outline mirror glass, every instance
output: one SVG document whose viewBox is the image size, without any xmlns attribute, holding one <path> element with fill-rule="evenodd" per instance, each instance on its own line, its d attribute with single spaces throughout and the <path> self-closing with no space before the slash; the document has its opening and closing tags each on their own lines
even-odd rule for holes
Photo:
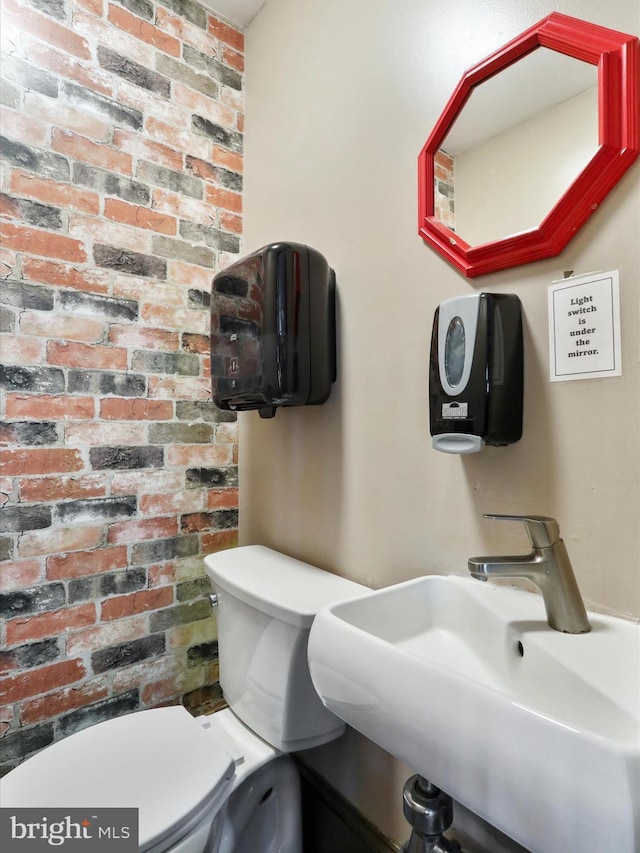
<svg viewBox="0 0 640 853">
<path fill-rule="evenodd" d="M 434 157 L 434 216 L 473 247 L 537 228 L 564 193 L 593 157 L 598 148 L 598 66 L 544 47 L 539 47 L 495 75 L 473 87 L 470 95 Z"/>
</svg>

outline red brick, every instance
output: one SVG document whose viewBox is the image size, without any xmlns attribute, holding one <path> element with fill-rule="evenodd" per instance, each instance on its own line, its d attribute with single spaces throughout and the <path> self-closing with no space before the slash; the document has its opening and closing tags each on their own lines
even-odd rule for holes
<svg viewBox="0 0 640 853">
<path fill-rule="evenodd" d="M 81 270 L 69 265 L 32 258 L 24 258 L 22 272 L 25 279 L 74 289 L 82 291 L 103 294 L 107 293 L 109 289 L 109 272 L 101 269 L 87 269 Z M 53 199 L 40 196 L 39 200 L 49 203 L 55 203 Z M 94 199 L 97 206 L 98 202 L 97 194 Z M 92 212 L 87 209 L 89 205 L 83 207 L 88 212 Z"/>
<path fill-rule="evenodd" d="M 443 150 L 439 149 L 434 156 L 434 163 L 436 166 L 440 166 L 447 172 L 451 172 L 453 168 L 454 164 L 453 158 L 445 152 Z"/>
<path fill-rule="evenodd" d="M 100 403 L 100 417 L 105 419 L 118 420 L 169 420 L 173 418 L 173 405 L 171 401 L 130 398 L 114 398 L 103 398 Z"/>
<path fill-rule="evenodd" d="M 83 212 L 97 214 L 99 210 L 99 196 L 93 192 L 68 185 L 58 183 L 52 180 L 29 174 L 18 170 L 11 173 L 11 181 L 10 185 L 11 191 L 17 194 L 40 201 L 44 203 L 61 207 L 69 207 Z"/>
<path fill-rule="evenodd" d="M 211 15 L 208 22 L 208 32 L 221 42 L 223 42 L 235 50 L 240 52 L 244 52 L 244 36 L 242 32 L 232 27 L 217 19 L 215 16 Z"/>
<path fill-rule="evenodd" d="M 103 648 L 140 638 L 148 634 L 145 616 L 136 616 L 129 619 L 103 624 L 70 634 L 67 639 L 67 654 L 80 654 L 93 651 L 99 648 Z"/>
<path fill-rule="evenodd" d="M 179 17 L 163 7 L 158 6 L 156 13 L 155 23 L 163 32 L 171 34 L 180 40 L 184 41 L 185 28 L 188 24 L 186 19 Z"/>
<path fill-rule="evenodd" d="M 113 198 L 106 198 L 104 214 L 108 219 L 165 234 L 174 235 L 178 232 L 175 218 L 159 213 L 148 208 L 138 206 Z"/>
<path fill-rule="evenodd" d="M 19 275 L 13 271 L 17 265 L 18 258 L 15 252 L 9 251 L 0 245 L 0 271 L 3 278 L 8 278 L 13 275 L 17 276 Z"/>
<path fill-rule="evenodd" d="M 71 131 L 54 128 L 52 132 L 51 145 L 52 149 L 81 161 L 95 165 L 106 170 L 118 172 L 128 176 L 132 176 L 132 156 L 126 153 L 118 151 L 103 144 L 95 142 Z"/>
<path fill-rule="evenodd" d="M 217 174 L 214 166 L 207 158 L 206 160 L 192 156 L 191 155 L 189 162 L 189 168 L 190 172 L 206 181 L 213 182 L 217 181 Z"/>
<path fill-rule="evenodd" d="M 206 116 L 210 120 L 225 127 L 235 128 L 236 111 L 228 106 L 188 87 L 177 81 L 173 82 L 174 101 L 190 110 Z"/>
<path fill-rule="evenodd" d="M 219 423 L 216 428 L 215 439 L 217 443 L 234 443 L 238 441 L 238 426 L 237 422 Z"/>
<path fill-rule="evenodd" d="M 197 400 L 209 400 L 211 396 L 211 384 L 209 379 L 198 377 L 171 376 L 164 378 L 149 376 L 149 382 L 148 393 L 151 398 Z"/>
<path fill-rule="evenodd" d="M 178 675 L 183 670 L 184 666 L 178 655 L 166 655 L 159 658 L 151 658 L 113 672 L 113 691 L 117 694 L 133 689 L 140 688 L 141 684 L 149 682 L 154 682 L 160 679 Z"/>
<path fill-rule="evenodd" d="M 132 521 L 118 522 L 109 526 L 108 541 L 114 544 L 133 542 L 141 540 L 169 538 L 178 534 L 178 521 L 176 517 L 170 518 L 137 519 Z"/>
<path fill-rule="evenodd" d="M 99 678 L 73 688 L 69 688 L 52 693 L 45 696 L 23 702 L 20 708 L 20 717 L 22 725 L 30 725 L 48 719 L 53 719 L 64 713 L 81 708 L 99 701 L 109 696 L 108 678 Z"/>
<path fill-rule="evenodd" d="M 166 53 L 175 57 L 179 57 L 181 52 L 180 42 L 175 38 L 164 33 L 160 29 L 137 17 L 121 7 L 109 4 L 108 11 L 108 20 L 117 27 Z"/>
<path fill-rule="evenodd" d="M 152 234 L 129 226 L 104 219 L 77 214 L 69 216 L 69 233 L 73 236 L 87 242 L 98 243 L 115 246 L 137 252 L 147 253 L 151 251 Z"/>
<path fill-rule="evenodd" d="M 150 471 L 145 469 L 144 471 L 117 471 L 112 474 L 111 485 L 111 494 L 144 494 L 158 492 L 176 491 L 183 488 L 183 478 L 182 473 L 163 470 Z"/>
<path fill-rule="evenodd" d="M 85 527 L 50 529 L 34 531 L 23 534 L 20 538 L 18 546 L 19 557 L 28 557 L 60 553 L 75 550 L 82 550 L 89 549 L 101 544 L 103 537 L 103 526 L 98 527 Z"/>
<path fill-rule="evenodd" d="M 28 474 L 43 474 L 61 472 L 77 471 L 82 469 L 84 465 L 80 452 L 76 449 L 50 448 L 37 448 L 33 449 L 0 450 L 1 470 L 5 476 L 22 476 Z"/>
<path fill-rule="evenodd" d="M 222 55 L 223 63 L 241 72 L 244 72 L 245 63 L 243 54 L 232 49 L 225 45 L 222 45 Z"/>
<path fill-rule="evenodd" d="M 3 737 L 9 727 L 9 725 L 15 717 L 15 710 L 12 706 L 8 707 L 0 707 L 0 737 Z"/>
<path fill-rule="evenodd" d="M 2 128 L 3 134 L 10 138 L 19 140 L 23 144 L 44 148 L 48 146 L 49 138 L 49 128 L 45 123 L 37 119 L 28 116 L 23 113 L 3 108 L 2 121 Z"/>
<path fill-rule="evenodd" d="M 35 93 L 27 93 L 24 98 L 24 108 L 26 112 L 51 125 L 81 134 L 81 136 L 104 142 L 111 138 L 111 126 L 105 119 L 84 109 L 60 102 L 61 99 L 54 99 Z"/>
<path fill-rule="evenodd" d="M 157 210 L 183 219 L 187 219 L 207 225 L 211 225 L 215 214 L 210 205 L 204 201 L 183 196 L 161 189 L 153 189 L 152 207 Z M 211 279 L 211 270 L 209 269 L 209 276 Z"/>
<path fill-rule="evenodd" d="M 232 212 L 238 213 L 242 213 L 242 195 L 240 194 L 212 186 L 205 186 L 205 199 L 211 204 L 218 208 L 222 208 Z"/>
<path fill-rule="evenodd" d="M 175 583 L 176 579 L 176 564 L 172 562 L 167 562 L 161 564 L 153 565 L 148 567 L 148 581 L 149 587 L 158 587 L 170 584 Z"/>
<path fill-rule="evenodd" d="M 82 262 L 87 261 L 87 255 L 81 242 L 65 236 L 22 226 L 17 226 L 7 222 L 0 225 L 0 231 L 5 247 L 20 252 L 57 258 L 64 260 Z"/>
<path fill-rule="evenodd" d="M 206 533 L 201 536 L 201 547 L 204 554 L 212 553 L 237 546 L 238 542 L 238 534 L 237 530 L 227 530 L 223 531 Z"/>
<path fill-rule="evenodd" d="M 55 611 L 23 617 L 19 617 L 6 621 L 6 641 L 9 646 L 45 638 L 53 637 L 70 630 L 88 627 L 96 623 L 96 606 L 92 603 L 66 608 Z"/>
<path fill-rule="evenodd" d="M 229 465 L 231 461 L 231 454 L 230 445 L 175 445 L 167 447 L 167 464 L 189 467 L 203 467 L 223 465 Z"/>
<path fill-rule="evenodd" d="M 180 343 L 178 333 L 159 329 L 155 329 L 127 324 L 112 324 L 109 329 L 109 343 L 118 345 L 166 351 L 177 351 Z"/>
<path fill-rule="evenodd" d="M 67 445 L 81 446 L 86 445 L 94 446 L 105 445 L 127 445 L 138 446 L 147 444 L 146 424 L 131 421 L 123 422 L 85 422 L 68 425 L 65 430 L 65 441 Z"/>
<path fill-rule="evenodd" d="M 239 234 L 242 234 L 242 218 L 230 213 L 226 213 L 223 211 L 220 215 L 220 224 L 223 229 Z"/>
<path fill-rule="evenodd" d="M 20 330 L 22 334 L 69 340 L 76 340 L 88 342 L 93 342 L 102 338 L 105 327 L 105 323 L 84 317 L 77 317 L 68 315 L 56 314 L 52 316 L 52 312 L 24 311 L 20 319 Z"/>
<path fill-rule="evenodd" d="M 101 619 L 105 622 L 130 616 L 152 610 L 156 610 L 171 605 L 174 599 L 173 588 L 168 586 L 155 589 L 145 590 L 126 595 L 110 598 L 102 602 L 101 611 Z"/>
<path fill-rule="evenodd" d="M 213 489 L 208 491 L 207 498 L 207 508 L 210 509 L 238 508 L 238 490 L 235 488 L 229 488 L 227 489 Z"/>
<path fill-rule="evenodd" d="M 87 67 L 73 57 L 59 52 L 34 40 L 29 40 L 26 45 L 27 58 L 39 67 L 50 71 L 59 76 L 70 79 L 98 93 L 108 96 L 113 95 L 112 75 L 99 68 Z M 74 13 L 74 23 L 77 16 Z"/>
<path fill-rule="evenodd" d="M 141 315 L 143 322 L 155 327 L 200 333 L 208 333 L 209 317 L 204 311 L 188 308 L 180 309 L 149 303 L 141 307 Z"/>
<path fill-rule="evenodd" d="M 148 115 L 145 121 L 145 131 L 156 140 L 199 158 L 205 158 L 209 156 L 210 150 L 210 141 L 206 138 L 193 133 L 185 129 L 180 129 L 178 117 L 168 116 L 165 121 L 156 115 Z M 188 115 L 186 111 L 182 110 L 183 114 Z"/>
<path fill-rule="evenodd" d="M 140 156 L 147 160 L 177 171 L 183 171 L 184 165 L 184 155 L 168 146 L 148 139 L 139 133 L 120 128 L 115 128 L 113 138 L 114 146 L 133 155 Z"/>
<path fill-rule="evenodd" d="M 212 44 L 211 38 L 207 32 L 199 27 L 188 22 L 185 18 L 179 17 L 161 6 L 159 4 L 156 9 L 156 17 L 155 22 L 157 26 L 165 32 L 169 33 L 184 42 L 196 48 L 202 53 L 209 55 L 213 52 L 214 48 Z"/>
<path fill-rule="evenodd" d="M 28 502 L 35 501 L 55 501 L 106 496 L 106 478 L 104 473 L 73 477 L 67 476 L 43 477 L 35 477 L 21 480 L 19 486 L 19 500 Z"/>
<path fill-rule="evenodd" d="M 86 668 L 81 659 L 76 659 L 56 663 L 40 668 L 29 670 L 21 674 L 0 680 L 0 700 L 9 703 L 44 693 L 81 680 L 87 673 Z"/>
<path fill-rule="evenodd" d="M 0 216 L 17 219 L 21 219 L 21 216 L 19 200 L 11 197 L 3 193 L 0 193 Z"/>
<path fill-rule="evenodd" d="M 27 33 L 31 39 L 36 38 L 61 48 L 61 49 L 82 59 L 91 59 L 91 51 L 86 40 L 65 26 L 54 21 L 51 17 L 40 14 L 31 8 L 22 6 L 11 0 L 3 0 L 3 11 L 6 16 L 5 24 L 13 25 L 18 32 Z"/>
<path fill-rule="evenodd" d="M 109 370 L 127 370 L 128 354 L 127 349 L 74 342 L 60 341 L 49 341 L 47 345 L 47 362 L 51 364 L 77 368 L 91 368 Z"/>
<path fill-rule="evenodd" d="M 100 19 L 104 11 L 104 7 L 103 0 L 75 0 L 75 5 L 82 7 Z"/>
<path fill-rule="evenodd" d="M 57 419 L 88 419 L 93 418 L 95 405 L 93 397 L 56 396 L 52 395 L 31 395 L 9 394 L 6 398 L 6 414 L 8 418 L 23 418 L 36 420 Z"/>
<path fill-rule="evenodd" d="M 243 102 L 243 96 L 242 92 L 232 88 L 226 87 L 222 87 L 220 94 L 220 101 L 233 110 L 237 119 L 242 116 Z"/>
<path fill-rule="evenodd" d="M 204 496 L 202 490 L 193 489 L 167 494 L 150 494 L 142 495 L 139 501 L 139 511 L 144 515 L 155 514 L 163 514 L 189 512 L 195 512 L 202 509 L 204 504 Z"/>
<path fill-rule="evenodd" d="M 114 547 L 100 548 L 90 551 L 83 551 L 49 557 L 46 562 L 46 575 L 49 580 L 57 580 L 82 577 L 128 567 L 127 550 L 125 546 Z"/>
<path fill-rule="evenodd" d="M 183 308 L 187 299 L 185 292 L 166 282 L 154 281 L 151 289 L 149 279 L 132 275 L 117 275 L 113 282 L 112 291 L 114 296 L 133 300 L 140 303 L 147 302 L 151 297 L 155 303 L 160 303 L 165 307 Z M 143 231 L 144 239 L 151 239 L 151 234 Z M 124 228 L 128 226 L 118 225 L 114 227 Z"/>
<path fill-rule="evenodd" d="M 167 269 L 167 277 L 172 284 L 181 284 L 187 287 L 195 287 L 199 290 L 211 291 L 211 287 L 212 271 L 207 267 L 198 267 L 193 264 L 189 264 L 184 261 L 169 261 Z"/>
<path fill-rule="evenodd" d="M 193 513 L 188 516 L 183 518 L 183 525 L 182 529 L 188 533 L 199 532 L 211 529 L 211 518 L 209 513 L 203 512 L 198 513 Z"/>
<path fill-rule="evenodd" d="M 144 704 L 156 707 L 161 703 L 178 696 L 184 692 L 183 683 L 183 676 L 180 672 L 176 676 L 148 684 L 144 684 L 141 691 L 141 698 Z"/>
<path fill-rule="evenodd" d="M 220 146 L 214 145 L 212 159 L 213 163 L 241 174 L 243 170 L 243 158 L 242 154 L 233 152 Z"/>
<path fill-rule="evenodd" d="M 3 562 L 0 578 L 0 588 L 5 592 L 26 588 L 37 585 L 43 580 L 43 569 L 41 561 L 36 559 L 30 559 L 21 561 L 7 562 Z"/>
<path fill-rule="evenodd" d="M 146 43 L 138 38 L 128 34 L 123 30 L 115 31 L 113 25 L 106 19 L 96 19 L 96 17 L 77 8 L 74 12 L 73 18 L 76 31 L 88 38 L 90 42 L 113 47 L 119 55 L 150 69 L 154 68 L 156 51 L 152 45 Z M 117 98 L 120 103 L 125 103 L 123 96 L 123 88 L 128 89 L 135 86 L 124 79 L 112 76 L 117 93 Z M 150 91 L 142 87 L 135 87 L 142 93 L 154 96 Z"/>
<path fill-rule="evenodd" d="M 14 335 L 0 335 L 0 350 L 3 362 L 7 364 L 13 364 L 30 365 L 39 364 L 43 361 L 44 349 L 44 342 L 41 340 L 23 337 L 18 337 Z"/>
</svg>

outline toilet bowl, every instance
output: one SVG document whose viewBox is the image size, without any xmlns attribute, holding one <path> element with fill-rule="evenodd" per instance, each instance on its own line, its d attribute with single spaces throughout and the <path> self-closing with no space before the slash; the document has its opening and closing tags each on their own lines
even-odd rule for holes
<svg viewBox="0 0 640 853">
<path fill-rule="evenodd" d="M 309 630 L 317 609 L 330 602 L 362 595 L 367 588 L 261 546 L 245 546 L 205 557 L 206 570 L 216 591 L 221 685 L 228 708 L 196 718 L 180 706 L 144 710 L 95 724 L 46 748 L 0 779 L 0 801 L 5 808 L 137 808 L 139 825 L 138 848 L 149 853 L 302 853 L 299 777 L 290 753 L 328 742 L 342 734 L 345 724 L 323 707 L 311 683 L 306 654 Z"/>
</svg>

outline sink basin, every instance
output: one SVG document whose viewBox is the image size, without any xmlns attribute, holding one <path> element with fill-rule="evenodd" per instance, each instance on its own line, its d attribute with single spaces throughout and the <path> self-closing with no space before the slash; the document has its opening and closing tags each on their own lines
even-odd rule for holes
<svg viewBox="0 0 640 853">
<path fill-rule="evenodd" d="M 592 629 L 588 634 L 563 634 L 548 627 L 541 596 L 464 577 L 434 575 L 413 580 L 323 608 L 314 619 L 309 642 L 309 662 L 314 685 L 325 705 L 339 717 L 534 853 L 636 853 L 640 848 L 640 625 L 589 612 Z"/>
</svg>

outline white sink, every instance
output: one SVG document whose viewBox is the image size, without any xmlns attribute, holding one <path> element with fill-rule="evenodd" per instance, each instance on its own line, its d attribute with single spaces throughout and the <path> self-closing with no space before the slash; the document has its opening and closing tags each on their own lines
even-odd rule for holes
<svg viewBox="0 0 640 853">
<path fill-rule="evenodd" d="M 541 596 L 458 576 L 427 576 L 321 609 L 313 623 L 309 645 L 309 660 L 313 683 L 326 706 L 338 716 L 534 853 L 636 853 L 640 848 L 640 625 L 589 612 L 592 629 L 588 634 L 563 634 L 548 627 Z"/>
</svg>

